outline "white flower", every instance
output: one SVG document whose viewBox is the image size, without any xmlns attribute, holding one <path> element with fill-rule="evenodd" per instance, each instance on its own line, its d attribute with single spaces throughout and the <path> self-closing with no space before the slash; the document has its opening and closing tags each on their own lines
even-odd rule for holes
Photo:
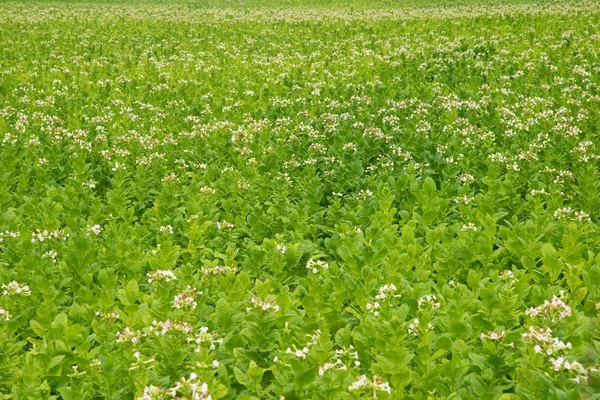
<svg viewBox="0 0 600 400">
<path fill-rule="evenodd" d="M 555 323 L 571 315 L 571 307 L 566 304 L 562 299 L 565 291 L 560 291 L 558 296 L 553 296 L 551 301 L 545 300 L 543 304 L 537 307 L 532 307 L 526 310 L 525 313 L 528 316 L 533 317 L 531 318 L 541 316 L 547 319 L 552 323 Z"/>
<path fill-rule="evenodd" d="M 31 294 L 29 287 L 23 283 L 19 283 L 13 280 L 7 285 L 2 283 L 3 295 L 7 296 L 11 295 L 15 295 L 30 296 Z"/>
<path fill-rule="evenodd" d="M 3 320 L 8 321 L 11 319 L 11 315 L 10 315 L 9 311 L 4 308 L 0 306 L 0 319 L 5 319 Z"/>
<path fill-rule="evenodd" d="M 159 231 L 162 232 L 166 232 L 170 234 L 173 234 L 174 231 L 172 226 L 171 225 L 168 225 L 164 226 L 160 226 Z"/>
<path fill-rule="evenodd" d="M 437 297 L 434 295 L 428 295 L 421 297 L 418 301 L 418 309 L 421 310 L 427 306 L 432 307 L 430 308 L 434 310 L 440 308 L 441 304 L 437 301 Z"/>
<path fill-rule="evenodd" d="M 476 232 L 477 230 L 477 228 L 475 224 L 471 222 L 462 225 L 461 231 L 465 232 L 466 231 L 471 231 Z"/>
<path fill-rule="evenodd" d="M 176 276 L 172 271 L 168 270 L 155 270 L 157 271 L 147 273 L 148 278 L 148 282 L 152 284 L 152 283 L 163 280 L 167 282 L 178 280 Z"/>
<path fill-rule="evenodd" d="M 365 374 L 360 376 L 358 376 L 356 381 L 348 387 L 348 391 L 352 391 L 364 389 L 376 391 L 384 391 L 390 394 L 391 392 L 391 388 L 388 382 L 384 382 L 380 376 L 374 375 L 372 381 L 367 378 Z"/>
<path fill-rule="evenodd" d="M 175 297 L 173 303 L 173 307 L 177 309 L 195 310 L 197 303 L 195 300 L 196 296 L 201 296 L 203 293 L 188 285 L 184 291 L 178 293 Z"/>
<path fill-rule="evenodd" d="M 319 268 L 324 269 L 328 269 L 329 265 L 325 262 L 321 260 L 315 261 L 311 258 L 306 264 L 306 268 L 310 270 L 310 271 L 315 274 L 319 272 Z"/>
</svg>

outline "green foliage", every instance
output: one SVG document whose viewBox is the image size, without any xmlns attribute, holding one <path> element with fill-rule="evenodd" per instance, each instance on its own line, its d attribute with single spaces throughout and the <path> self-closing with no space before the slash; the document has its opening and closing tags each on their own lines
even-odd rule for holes
<svg viewBox="0 0 600 400">
<path fill-rule="evenodd" d="M 219 3 L 209 1 L 75 4 L 3 3 L 0 26 L 0 392 L 10 399 L 120 399 L 143 398 L 284 399 L 559 399 L 599 399 L 600 213 L 598 161 L 600 5 L 596 2 L 455 1 L 451 3 L 400 1 L 353 2 L 248 0 Z"/>
</svg>

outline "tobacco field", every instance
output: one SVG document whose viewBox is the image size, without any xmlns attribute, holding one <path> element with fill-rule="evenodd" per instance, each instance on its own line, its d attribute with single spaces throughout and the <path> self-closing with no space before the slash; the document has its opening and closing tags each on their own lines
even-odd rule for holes
<svg viewBox="0 0 600 400">
<path fill-rule="evenodd" d="M 141 2 L 0 2 L 0 399 L 286 399 L 600 399 L 600 3 L 593 1 L 388 1 L 262 0 L 197 2 L 147 1 Z"/>
</svg>

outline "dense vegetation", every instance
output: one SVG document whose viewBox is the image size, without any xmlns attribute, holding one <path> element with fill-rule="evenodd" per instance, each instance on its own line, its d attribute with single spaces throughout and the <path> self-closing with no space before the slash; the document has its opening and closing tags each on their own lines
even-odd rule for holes
<svg viewBox="0 0 600 400">
<path fill-rule="evenodd" d="M 1 3 L 0 25 L 0 392 L 12 399 L 165 399 L 356 399 L 360 398 L 555 399 L 599 398 L 600 329 L 600 187 L 598 138 L 600 123 L 600 5 L 596 2 L 504 2 L 498 5 L 464 1 L 437 7 L 435 2 L 352 2 L 350 7 L 316 7 L 320 2 L 274 3 L 250 0 L 215 9 L 202 2 L 132 4 Z"/>
</svg>

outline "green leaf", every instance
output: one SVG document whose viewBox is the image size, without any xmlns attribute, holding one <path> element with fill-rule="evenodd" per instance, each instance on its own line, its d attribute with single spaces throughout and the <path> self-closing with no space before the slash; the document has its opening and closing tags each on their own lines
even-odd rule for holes
<svg viewBox="0 0 600 400">
<path fill-rule="evenodd" d="M 45 336 L 45 330 L 44 328 L 38 321 L 34 320 L 30 320 L 30 326 L 36 335 L 42 338 Z"/>
<path fill-rule="evenodd" d="M 479 288 L 482 276 L 481 272 L 478 272 L 472 269 L 468 271 L 467 282 L 471 290 L 475 291 Z"/>
<path fill-rule="evenodd" d="M 437 190 L 435 182 L 431 177 L 427 177 L 424 182 L 423 185 L 423 191 L 426 196 L 430 198 L 434 196 L 436 194 Z"/>
<path fill-rule="evenodd" d="M 51 369 L 58 365 L 65 357 L 65 355 L 60 355 L 53 357 L 51 361 L 46 368 Z"/>
<path fill-rule="evenodd" d="M 551 281 L 554 282 L 558 279 L 559 276 L 562 271 L 562 264 L 556 251 L 552 245 L 547 243 L 542 246 L 541 252 L 543 256 L 542 260 L 545 270 L 549 273 Z"/>
<path fill-rule="evenodd" d="M 345 326 L 345 327 L 338 330 L 335 335 L 335 342 L 338 346 L 343 347 L 348 347 L 352 342 L 351 325 L 349 324 Z"/>
<path fill-rule="evenodd" d="M 401 372 L 393 374 L 390 380 L 390 382 L 393 386 L 393 388 L 397 391 L 401 390 L 408 385 L 411 381 L 411 372 L 410 370 L 406 370 Z"/>
<path fill-rule="evenodd" d="M 68 317 L 66 313 L 58 313 L 54 319 L 51 324 L 51 327 L 60 331 L 66 331 L 66 330 L 68 326 Z"/>
<path fill-rule="evenodd" d="M 133 301 L 131 302 L 133 302 L 138 299 L 139 295 L 139 289 L 137 280 L 133 279 L 127 283 L 127 284 L 125 289 L 128 297 Z"/>
<path fill-rule="evenodd" d="M 470 360 L 474 363 L 473 364 L 483 369 L 486 367 L 486 359 L 482 356 L 475 353 L 470 353 L 469 356 Z"/>
<path fill-rule="evenodd" d="M 254 361 L 250 361 L 249 370 L 248 368 L 247 374 L 248 378 L 256 384 L 259 385 L 262 380 L 263 375 L 265 371 L 263 368 L 258 367 L 256 363 Z"/>
<path fill-rule="evenodd" d="M 295 383 L 297 387 L 302 387 L 302 388 L 306 387 L 312 382 L 313 382 L 317 375 L 317 369 L 315 368 L 309 368 L 297 377 L 294 382 Z"/>
<path fill-rule="evenodd" d="M 252 380 L 247 377 L 238 367 L 234 367 L 234 375 L 237 381 L 244 386 L 248 388 L 252 388 L 253 384 Z"/>
<path fill-rule="evenodd" d="M 228 392 L 228 387 L 220 383 L 218 383 L 210 388 L 210 395 L 212 399 L 217 400 L 222 398 L 226 396 Z"/>
</svg>

